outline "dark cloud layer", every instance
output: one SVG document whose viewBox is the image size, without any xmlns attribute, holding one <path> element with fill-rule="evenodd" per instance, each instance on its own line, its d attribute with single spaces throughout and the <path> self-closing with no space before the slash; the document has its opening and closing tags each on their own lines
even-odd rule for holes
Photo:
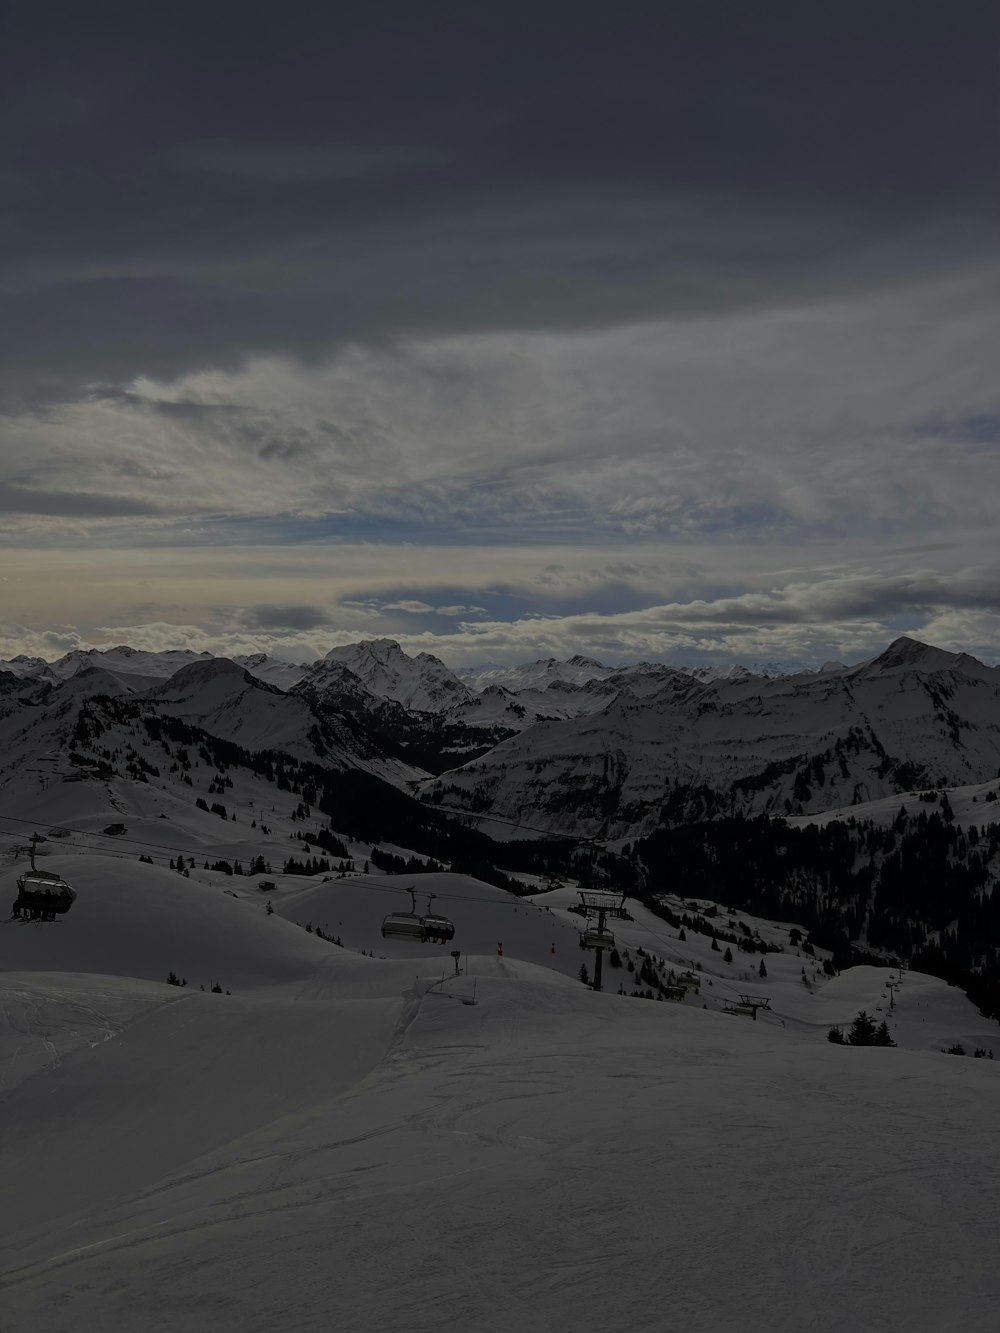
<svg viewBox="0 0 1000 1333">
<path fill-rule="evenodd" d="M 237 653 L 271 645 L 312 656 L 347 638 L 383 633 L 461 661 L 589 652 L 621 659 L 689 653 L 818 660 L 867 652 L 902 630 L 977 652 L 1000 645 L 995 514 L 1000 408 L 990 355 L 997 342 L 1000 125 L 997 86 L 1000 10 L 992 0 L 766 0 L 640 0 L 621 6 L 348 0 L 333 5 L 51 0 L 8 6 L 0 41 L 0 522 L 12 651 L 47 651 L 46 629 L 168 646 L 176 639 Z"/>
<path fill-rule="evenodd" d="M 310 630 L 330 623 L 331 615 L 329 609 L 305 605 L 257 605 L 246 609 L 239 614 L 241 628 L 249 631 Z"/>
<path fill-rule="evenodd" d="M 0 352 L 9 367 L 4 396 L 17 400 L 66 379 L 114 381 L 236 361 L 247 352 L 319 353 L 338 341 L 414 331 L 583 325 L 781 299 L 965 263 L 990 244 L 997 195 L 996 7 L 971 0 L 841 5 L 679 1 L 609 10 L 575 5 L 196 5 L 19 6 L 3 41 L 2 178 L 9 219 L 3 239 Z"/>
<path fill-rule="evenodd" d="M 149 515 L 161 513 L 161 508 L 146 500 L 135 500 L 128 497 L 86 492 L 66 492 L 18 487 L 0 482 L 0 514 L 39 515 L 58 517 L 111 517 Z"/>
</svg>

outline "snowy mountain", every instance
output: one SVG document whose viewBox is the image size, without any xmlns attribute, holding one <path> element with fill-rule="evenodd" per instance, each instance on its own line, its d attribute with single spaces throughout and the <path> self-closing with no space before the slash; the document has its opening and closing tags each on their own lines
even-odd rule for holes
<svg viewBox="0 0 1000 1333">
<path fill-rule="evenodd" d="M 410 658 L 394 640 L 378 639 L 332 649 L 323 661 L 345 665 L 375 695 L 390 699 L 410 710 L 429 712 L 439 712 L 454 704 L 468 699 L 471 691 L 439 659 L 424 651 Z"/>
<path fill-rule="evenodd" d="M 355 718 L 385 751 L 434 774 L 483 753 L 530 720 L 513 698 L 469 695 L 436 712 L 407 707 L 393 697 L 373 692 L 343 661 L 327 658 L 311 666 L 293 688 L 321 716 L 333 711 Z M 428 691 L 422 687 L 417 697 L 428 698 Z"/>
<path fill-rule="evenodd" d="M 806 813 L 870 800 L 922 786 L 959 785 L 985 781 L 1000 770 L 1000 672 L 966 655 L 953 654 L 902 638 L 873 660 L 854 667 L 770 679 L 738 675 L 701 681 L 674 671 L 644 698 L 621 690 L 601 710 L 560 721 L 538 722 L 480 758 L 427 784 L 427 794 L 442 792 L 453 803 L 560 830 L 627 836 L 656 823 L 664 812 Z"/>
<path fill-rule="evenodd" d="M 428 653 L 409 657 L 394 640 L 372 640 L 334 649 L 312 666 L 292 667 L 257 654 L 243 666 L 200 653 L 139 653 L 126 647 L 68 655 L 44 671 L 23 660 L 0 680 L 0 711 L 9 748 L 0 774 L 34 762 L 32 755 L 70 749 L 73 718 L 89 697 L 134 697 L 141 713 L 182 719 L 248 751 L 276 750 L 339 770 L 357 766 L 399 784 L 433 774 L 424 795 L 555 831 L 632 837 L 664 817 L 732 813 L 808 814 L 871 802 L 917 788 L 985 783 L 1000 769 L 1000 671 L 903 636 L 867 662 L 784 676 L 757 676 L 740 667 L 685 670 L 650 662 L 612 669 L 583 656 L 479 673 L 475 690 Z"/>
<path fill-rule="evenodd" d="M 605 678 L 613 673 L 614 668 L 605 667 L 595 660 L 576 654 L 566 662 L 554 658 L 540 659 L 530 663 L 510 667 L 494 666 L 481 668 L 465 678 L 476 688 L 481 690 L 492 685 L 499 685 L 511 692 L 544 689 L 555 681 L 581 685 L 589 680 Z"/>
<path fill-rule="evenodd" d="M 268 684 L 286 691 L 291 690 L 309 671 L 308 665 L 295 664 L 270 658 L 267 654 L 260 653 L 252 655 L 238 656 L 231 660 L 248 671 L 254 676 Z"/>
<path fill-rule="evenodd" d="M 173 649 L 160 652 L 137 650 L 127 646 L 121 645 L 110 649 L 73 650 L 50 665 L 51 673 L 59 678 L 65 679 L 91 667 L 99 667 L 113 675 L 131 688 L 141 689 L 156 681 L 166 679 L 185 666 L 199 661 L 206 662 L 212 660 L 212 654 Z"/>
<path fill-rule="evenodd" d="M 0 661 L 0 670 L 7 674 L 12 674 L 19 678 L 24 676 L 52 679 L 55 675 L 49 662 L 39 657 L 31 657 L 21 654 L 9 660 Z"/>
<path fill-rule="evenodd" d="M 305 698 L 268 686 L 226 659 L 196 660 L 141 694 L 102 667 L 86 666 L 52 685 L 42 684 L 28 691 L 29 680 L 18 681 L 18 694 L 0 698 L 0 798 L 7 813 L 25 817 L 64 804 L 66 784 L 83 784 L 91 791 L 90 808 L 104 811 L 104 820 L 150 807 L 153 789 L 163 794 L 156 814 L 169 815 L 177 804 L 191 804 L 200 788 L 206 799 L 214 793 L 218 770 L 206 765 L 197 784 L 192 776 L 193 759 L 186 746 L 209 753 L 229 746 L 229 765 L 242 755 L 280 754 L 292 765 L 311 764 L 331 773 L 359 772 L 401 786 L 425 772 L 386 752 L 351 718 L 330 711 L 318 716 Z M 264 787 L 255 795 L 272 805 Z M 179 744 L 176 752 L 168 742 L 168 733 Z"/>
</svg>

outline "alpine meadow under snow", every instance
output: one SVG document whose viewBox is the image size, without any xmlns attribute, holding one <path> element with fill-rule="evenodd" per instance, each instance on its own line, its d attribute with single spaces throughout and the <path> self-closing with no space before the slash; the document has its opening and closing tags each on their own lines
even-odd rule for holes
<svg viewBox="0 0 1000 1333">
<path fill-rule="evenodd" d="M 0 1179 L 4 1193 L 0 1325 L 6 1333 L 348 1330 L 352 1333 L 560 1333 L 583 1326 L 710 1332 L 995 1329 L 999 1293 L 993 1172 L 1000 1030 L 986 985 L 996 966 L 1000 832 L 993 823 L 1000 765 L 1000 670 L 904 639 L 868 663 L 788 676 L 551 661 L 461 675 L 383 639 L 337 649 L 312 666 L 117 649 L 0 664 L 0 895 L 14 903 L 30 860 L 77 891 L 71 909 L 49 921 L 23 910 L 0 931 Z M 595 951 L 581 951 L 580 889 L 628 892 L 594 992 Z M 383 919 L 412 909 L 453 923 L 451 941 L 382 937 Z M 884 1027 L 892 1046 L 840 1044 L 861 1012 Z"/>
</svg>

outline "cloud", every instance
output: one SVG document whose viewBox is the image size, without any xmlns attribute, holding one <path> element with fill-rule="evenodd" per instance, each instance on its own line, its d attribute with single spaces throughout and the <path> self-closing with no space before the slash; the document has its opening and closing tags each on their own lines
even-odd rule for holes
<svg viewBox="0 0 1000 1333">
<path fill-rule="evenodd" d="M 854 660 L 870 656 L 902 632 L 993 661 L 1000 653 L 1000 565 L 967 561 L 968 550 L 939 546 L 934 565 L 911 571 L 912 550 L 878 554 L 878 566 L 860 558 L 809 567 L 788 561 L 790 549 L 746 546 L 735 554 L 706 546 L 688 568 L 672 568 L 669 548 L 661 552 L 662 587 L 678 594 L 670 601 L 645 592 L 646 569 L 626 597 L 618 583 L 605 603 L 586 548 L 566 549 L 563 570 L 588 575 L 577 589 L 532 599 L 545 550 L 500 552 L 507 565 L 507 592 L 490 591 L 488 607 L 443 623 L 435 600 L 383 595 L 350 596 L 347 589 L 371 582 L 380 559 L 386 587 L 398 573 L 398 555 L 391 548 L 181 550 L 144 558 L 134 552 L 77 554 L 70 560 L 55 551 L 33 553 L 30 568 L 16 557 L 2 561 L 5 602 L 21 623 L 0 638 L 8 650 L 54 656 L 42 637 L 48 624 L 83 646 L 191 647 L 228 656 L 264 651 L 288 660 L 314 660 L 333 646 L 373 637 L 394 637 L 410 652 L 430 651 L 452 665 L 585 653 L 611 663 L 648 659 L 672 662 L 777 660 L 815 666 L 831 658 Z M 469 549 L 459 561 L 473 584 L 496 572 L 496 553 Z M 428 584 L 455 570 L 454 549 L 421 552 Z M 108 617 L 87 624 L 77 621 L 81 588 L 98 588 Z M 253 597 L 260 588 L 285 589 L 291 596 L 262 603 Z M 174 595 L 170 615 L 157 615 L 167 589 Z M 398 610 L 415 602 L 429 611 Z M 331 561 L 341 570 L 338 581 L 331 579 Z M 322 599 L 302 597 L 321 588 Z"/>
<path fill-rule="evenodd" d="M 206 172 L 276 183 L 361 181 L 372 178 L 395 177 L 434 170 L 450 164 L 453 153 L 442 148 L 401 145 L 319 145 L 231 140 L 204 140 L 173 146 L 163 157 L 164 164 L 177 171 Z"/>
<path fill-rule="evenodd" d="M 239 612 L 240 620 L 248 632 L 259 630 L 270 631 L 279 630 L 311 630 L 330 623 L 331 615 L 329 609 L 302 605 L 274 606 L 266 605 L 257 605 Z"/>
<path fill-rule="evenodd" d="M 162 513 L 162 507 L 149 498 L 140 499 L 89 492 L 68 492 L 25 488 L 0 482 L 0 513 L 27 515 L 98 517 L 147 515 Z"/>
<path fill-rule="evenodd" d="M 385 611 L 401 611 L 411 614 L 424 614 L 433 612 L 435 608 L 428 603 L 412 599 L 393 602 L 383 603 L 381 609 Z"/>
<path fill-rule="evenodd" d="M 992 492 L 1000 488 L 1000 458 L 982 436 L 1000 415 L 1000 398 L 979 350 L 1000 338 L 996 312 L 978 304 L 978 287 L 964 280 L 820 305 L 567 334 L 511 334 L 350 347 L 316 364 L 278 357 L 256 358 L 235 369 L 211 368 L 166 381 L 140 375 L 119 391 L 99 390 L 50 412 L 8 418 L 8 474 L 20 490 L 117 495 L 126 476 L 132 498 L 108 501 L 105 513 L 158 513 L 165 504 L 187 521 L 212 514 L 219 540 L 234 540 L 224 523 L 284 514 L 288 524 L 327 521 L 327 536 L 510 543 L 665 539 L 681 546 L 702 540 L 800 541 L 813 534 L 854 542 L 878 535 L 900 541 L 993 522 Z M 963 423 L 935 433 L 926 423 Z"/>
</svg>

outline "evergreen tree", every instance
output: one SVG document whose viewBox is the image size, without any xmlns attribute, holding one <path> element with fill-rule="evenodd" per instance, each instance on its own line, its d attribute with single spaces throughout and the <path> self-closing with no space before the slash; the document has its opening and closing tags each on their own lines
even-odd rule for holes
<svg viewBox="0 0 1000 1333">
<path fill-rule="evenodd" d="M 874 1020 L 862 1009 L 856 1016 L 847 1037 L 847 1043 L 856 1046 L 870 1046 L 875 1044 L 876 1026 Z"/>
</svg>

